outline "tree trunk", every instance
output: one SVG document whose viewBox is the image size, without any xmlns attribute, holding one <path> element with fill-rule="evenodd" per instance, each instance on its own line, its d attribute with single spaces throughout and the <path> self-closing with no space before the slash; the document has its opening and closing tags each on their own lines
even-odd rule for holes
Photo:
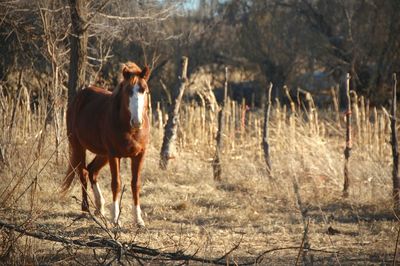
<svg viewBox="0 0 400 266">
<path fill-rule="evenodd" d="M 225 120 L 225 109 L 227 99 L 228 81 L 228 69 L 229 68 L 225 67 L 225 78 L 224 89 L 223 102 L 218 114 L 218 130 L 216 138 L 216 150 L 213 162 L 212 161 L 213 170 L 213 174 L 214 180 L 219 181 L 221 180 L 222 169 L 221 166 L 221 155 L 223 147 L 223 135 Z"/>
<path fill-rule="evenodd" d="M 164 170 L 166 169 L 168 164 L 168 160 L 175 158 L 176 149 L 175 145 L 177 131 L 177 127 L 179 122 L 179 110 L 183 94 L 186 87 L 187 81 L 187 74 L 188 58 L 184 56 L 182 59 L 181 70 L 181 74 L 179 77 L 180 83 L 175 92 L 174 100 L 169 112 L 168 120 L 164 130 L 164 135 L 163 142 L 160 154 L 160 168 Z"/>
<path fill-rule="evenodd" d="M 86 23 L 87 19 L 86 0 L 69 0 L 70 6 L 70 14 L 71 18 L 72 30 L 70 37 L 70 66 L 69 70 L 68 91 L 68 105 L 70 105 L 76 95 L 78 90 L 82 89 L 85 83 L 86 79 L 85 73 L 86 71 L 87 43 L 88 39 L 87 32 L 87 27 Z"/>
<path fill-rule="evenodd" d="M 273 62 L 269 60 L 264 60 L 262 65 L 263 71 L 265 76 L 268 81 L 274 84 L 272 91 L 272 98 L 276 99 L 274 98 L 282 99 L 283 95 L 282 92 L 282 88 L 284 87 L 286 79 L 286 74 L 284 73 L 288 73 L 288 70 L 285 71 L 283 67 L 280 65 L 278 65 Z"/>
</svg>

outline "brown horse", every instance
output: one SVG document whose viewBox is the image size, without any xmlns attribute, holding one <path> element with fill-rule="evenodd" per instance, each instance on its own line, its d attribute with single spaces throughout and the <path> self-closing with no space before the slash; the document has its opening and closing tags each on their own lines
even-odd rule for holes
<svg viewBox="0 0 400 266">
<path fill-rule="evenodd" d="M 89 179 L 93 190 L 96 209 L 97 213 L 104 214 L 104 201 L 97 179 L 100 169 L 109 162 L 112 177 L 111 186 L 113 195 L 112 222 L 117 225 L 119 214 L 119 202 L 121 190 L 120 167 L 120 158 L 125 157 L 131 158 L 131 167 L 132 177 L 131 186 L 133 197 L 135 222 L 140 226 L 145 226 L 142 218 L 139 198 L 140 188 L 140 174 L 149 137 L 148 98 L 149 89 L 147 83 L 151 71 L 147 66 L 142 70 L 134 63 L 129 62 L 122 67 L 123 80 L 112 93 L 104 89 L 91 86 L 80 91 L 67 109 L 67 131 L 70 147 L 70 165 L 62 187 L 67 192 L 77 172 L 82 185 L 82 211 L 89 211 L 87 192 L 87 179 Z M 86 149 L 97 155 L 86 167 Z"/>
</svg>

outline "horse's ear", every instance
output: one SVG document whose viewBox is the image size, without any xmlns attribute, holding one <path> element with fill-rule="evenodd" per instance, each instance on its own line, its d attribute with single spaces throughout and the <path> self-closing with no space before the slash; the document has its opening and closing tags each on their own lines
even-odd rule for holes
<svg viewBox="0 0 400 266">
<path fill-rule="evenodd" d="M 124 79 L 128 80 L 129 79 L 131 78 L 134 73 L 131 71 L 130 70 L 126 65 L 124 65 L 122 71 L 122 72 Z"/>
<path fill-rule="evenodd" d="M 118 84 L 112 91 L 112 95 L 117 95 L 118 94 L 120 90 L 121 84 Z"/>
<path fill-rule="evenodd" d="M 146 65 L 142 71 L 140 75 L 140 77 L 146 80 L 147 82 L 150 76 L 150 72 L 151 72 L 149 67 Z"/>
</svg>

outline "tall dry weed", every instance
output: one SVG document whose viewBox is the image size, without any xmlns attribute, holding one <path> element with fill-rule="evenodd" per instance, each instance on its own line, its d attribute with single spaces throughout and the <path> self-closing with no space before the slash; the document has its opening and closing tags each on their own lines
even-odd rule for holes
<svg viewBox="0 0 400 266">
<path fill-rule="evenodd" d="M 309 240 L 314 245 L 324 245 L 339 250 L 343 245 L 321 233 L 323 228 L 339 226 L 332 215 L 354 218 L 355 225 L 369 211 L 380 214 L 389 209 L 391 189 L 389 130 L 387 114 L 379 108 L 372 108 L 361 96 L 353 105 L 354 113 L 353 151 L 351 159 L 351 195 L 347 206 L 340 198 L 343 176 L 344 116 L 333 106 L 326 109 L 317 108 L 311 102 L 304 108 L 293 101 L 289 107 L 276 101 L 271 110 L 269 133 L 272 179 L 267 178 L 261 144 L 263 113 L 257 109 L 248 109 L 245 102 L 228 101 L 226 111 L 224 145 L 221 158 L 223 172 L 221 182 L 213 182 L 211 165 L 215 150 L 216 116 L 206 105 L 193 103 L 182 106 L 178 133 L 178 155 L 166 171 L 159 170 L 158 165 L 165 114 L 159 104 L 154 112 L 152 134 L 143 174 L 143 207 L 145 218 L 149 220 L 149 232 L 132 235 L 122 231 L 121 239 L 168 250 L 186 248 L 190 252 L 201 246 L 204 255 L 218 255 L 228 250 L 243 236 L 242 247 L 261 251 L 274 243 L 281 245 L 285 243 L 300 243 L 304 231 L 293 188 L 293 178 L 297 179 L 299 195 L 313 217 L 321 217 L 322 223 L 312 217 L 309 230 Z M 0 140 L 2 152 L 0 194 L 0 211 L 3 218 L 15 223 L 35 227 L 42 224 L 49 230 L 82 237 L 95 233 L 102 234 L 91 222 L 77 219 L 74 214 L 79 212 L 80 188 L 77 184 L 71 192 L 72 197 L 60 198 L 58 192 L 67 164 L 68 145 L 65 139 L 64 105 L 53 107 L 44 101 L 33 111 L 12 99 L 2 96 L 1 133 Z M 41 257 L 37 258 L 40 242 L 35 240 L 23 242 L 23 237 L 18 241 L 11 241 L 15 236 L 5 234 L 1 246 L 1 255 L 6 256 L 9 249 L 22 259 L 11 263 L 31 263 L 36 264 L 50 260 L 45 251 L 40 251 Z M 130 193 L 128 188 L 123 199 L 121 220 L 124 227 L 131 230 Z M 105 166 L 100 179 L 106 201 L 110 203 L 109 172 Z M 122 159 L 122 170 L 123 184 L 130 184 L 128 161 Z M 369 230 L 359 226 L 360 241 L 374 239 Z M 51 261 L 62 260 L 74 254 L 60 246 L 55 250 L 63 255 Z M 362 253 L 363 245 L 345 244 L 347 248 L 356 247 Z M 387 229 L 385 223 L 378 223 L 378 227 L 386 233 Z M 93 259 L 93 255 L 85 253 L 83 261 Z M 357 206 L 370 206 L 365 212 Z M 289 256 L 296 257 L 298 252 L 288 252 Z M 49 111 L 54 112 L 49 120 Z M 243 250 L 237 253 L 245 256 Z"/>
</svg>

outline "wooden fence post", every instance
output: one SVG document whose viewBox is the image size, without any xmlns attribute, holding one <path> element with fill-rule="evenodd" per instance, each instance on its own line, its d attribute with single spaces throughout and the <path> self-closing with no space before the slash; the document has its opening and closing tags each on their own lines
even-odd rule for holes
<svg viewBox="0 0 400 266">
<path fill-rule="evenodd" d="M 269 137 L 269 133 L 268 129 L 269 125 L 269 120 L 271 104 L 271 94 L 273 85 L 271 82 L 267 90 L 267 100 L 265 104 L 264 117 L 263 134 L 262 145 L 264 153 L 264 157 L 266 164 L 266 168 L 268 176 L 271 177 L 271 162 L 269 152 L 269 141 L 268 143 Z"/>
<path fill-rule="evenodd" d="M 221 166 L 221 159 L 220 159 L 223 146 L 224 122 L 225 124 L 225 110 L 227 101 L 228 79 L 228 69 L 229 68 L 225 67 L 225 76 L 224 91 L 223 102 L 220 110 L 218 114 L 218 130 L 216 138 L 216 150 L 213 162 L 212 161 L 213 170 L 213 174 L 214 180 L 219 181 L 221 180 L 221 175 L 222 171 Z"/>
<path fill-rule="evenodd" d="M 398 169 L 399 163 L 399 157 L 397 137 L 396 120 L 396 107 L 397 103 L 396 94 L 397 78 L 395 72 L 393 75 L 393 83 L 394 81 L 393 88 L 392 98 L 391 119 L 391 140 L 393 160 L 393 189 L 394 207 L 396 211 L 399 211 L 400 205 L 400 178 Z"/>
<path fill-rule="evenodd" d="M 160 155 L 160 168 L 164 170 L 166 169 L 168 164 L 168 160 L 175 158 L 176 148 L 176 143 L 177 128 L 179 121 L 179 110 L 183 94 L 187 84 L 187 75 L 188 57 L 183 56 L 181 60 L 181 74 L 179 77 L 180 82 L 175 92 L 174 99 L 169 112 L 168 120 L 164 129 L 164 136 L 161 150 Z"/>
<path fill-rule="evenodd" d="M 351 74 L 347 73 L 346 78 L 346 146 L 344 150 L 345 161 L 344 168 L 344 180 L 343 193 L 343 197 L 348 197 L 349 195 L 349 187 L 350 183 L 349 178 L 349 160 L 351 153 L 352 146 L 351 131 L 351 109 L 350 88 L 350 75 Z"/>
<path fill-rule="evenodd" d="M 336 88 L 337 87 L 331 87 L 331 93 L 333 101 L 333 106 L 335 113 L 335 119 L 338 126 L 339 129 L 340 127 L 340 118 L 339 103 L 338 94 Z"/>
</svg>

